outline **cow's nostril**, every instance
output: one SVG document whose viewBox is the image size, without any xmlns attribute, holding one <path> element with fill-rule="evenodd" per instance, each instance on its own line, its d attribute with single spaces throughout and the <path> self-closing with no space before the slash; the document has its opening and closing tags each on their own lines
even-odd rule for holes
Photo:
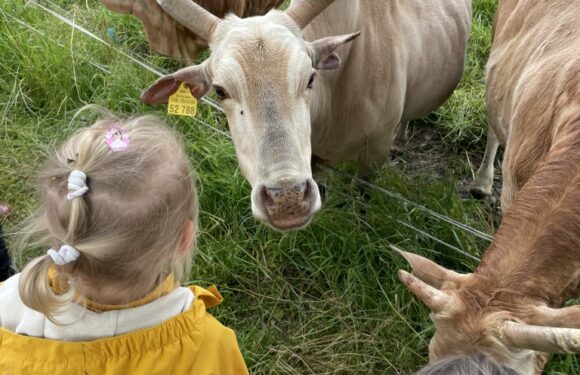
<svg viewBox="0 0 580 375">
<path fill-rule="evenodd" d="M 309 201 L 312 199 L 314 192 L 313 194 L 313 185 L 308 181 L 306 182 L 305 183 L 305 189 L 303 195 L 303 200 L 305 201 Z M 314 187 L 316 189 L 317 191 L 317 187 Z"/>
<path fill-rule="evenodd" d="M 303 193 L 306 191 L 307 187 L 306 181 L 301 183 L 296 184 L 293 186 L 293 190 L 298 193 Z"/>
<path fill-rule="evenodd" d="M 266 193 L 270 198 L 275 199 L 279 198 L 281 197 L 283 193 L 283 189 L 281 188 L 277 188 L 267 187 L 269 188 L 265 188 Z"/>
<path fill-rule="evenodd" d="M 260 199 L 263 203 L 265 205 L 272 205 L 273 203 L 273 201 L 268 192 L 268 188 L 266 186 L 262 186 L 260 190 Z"/>
</svg>

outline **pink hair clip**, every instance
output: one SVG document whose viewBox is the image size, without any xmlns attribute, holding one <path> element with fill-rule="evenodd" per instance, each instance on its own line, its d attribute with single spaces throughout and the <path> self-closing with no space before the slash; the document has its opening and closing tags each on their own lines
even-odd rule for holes
<svg viewBox="0 0 580 375">
<path fill-rule="evenodd" d="M 115 125 L 108 128 L 105 133 L 105 142 L 110 149 L 114 152 L 124 151 L 127 150 L 130 141 L 128 136 L 125 132 L 120 126 Z"/>
</svg>

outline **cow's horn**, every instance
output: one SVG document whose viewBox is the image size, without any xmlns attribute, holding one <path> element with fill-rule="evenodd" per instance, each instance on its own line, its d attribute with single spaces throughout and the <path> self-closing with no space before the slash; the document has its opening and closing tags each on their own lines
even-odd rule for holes
<svg viewBox="0 0 580 375">
<path fill-rule="evenodd" d="M 301 29 L 305 28 L 312 20 L 332 3 L 335 1 L 333 0 L 293 0 L 292 2 L 285 12 L 285 13 L 297 23 Z"/>
<path fill-rule="evenodd" d="M 221 20 L 191 0 L 156 0 L 161 8 L 181 24 L 206 41 L 211 42 L 213 32 Z"/>
<path fill-rule="evenodd" d="M 580 353 L 580 329 L 537 326 L 524 324 L 508 321 L 500 331 L 500 338 L 505 344 L 515 347 L 548 353 Z"/>
<path fill-rule="evenodd" d="M 399 278 L 413 294 L 423 302 L 433 313 L 439 313 L 446 309 L 452 301 L 451 296 L 444 292 L 427 284 L 415 276 L 403 270 L 398 271 Z"/>
</svg>

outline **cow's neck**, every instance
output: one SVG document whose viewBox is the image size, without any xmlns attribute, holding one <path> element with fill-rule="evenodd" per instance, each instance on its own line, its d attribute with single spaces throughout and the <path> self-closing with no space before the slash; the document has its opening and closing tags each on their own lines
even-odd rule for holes
<svg viewBox="0 0 580 375">
<path fill-rule="evenodd" d="M 513 291 L 535 299 L 544 300 L 550 305 L 561 305 L 565 300 L 578 295 L 580 275 L 580 118 L 559 127 L 555 125 L 554 138 L 550 150 L 533 175 L 524 186 L 507 212 L 492 244 L 485 254 L 480 265 L 475 273 L 483 282 L 489 284 L 491 289 Z"/>
<path fill-rule="evenodd" d="M 364 32 L 359 37 L 351 43 L 347 43 L 341 46 L 338 52 L 341 59 L 341 66 L 335 70 L 319 70 L 310 104 L 311 122 L 313 126 L 312 138 L 323 142 L 328 136 L 327 131 L 336 125 L 333 115 L 333 102 L 332 93 L 340 90 L 336 87 L 340 82 L 340 78 L 351 62 L 351 51 L 356 45 L 364 45 L 367 36 Z M 358 0 L 337 0 L 312 21 L 304 30 L 304 37 L 307 42 L 330 36 L 348 34 L 361 30 L 360 11 L 360 5 Z M 349 93 L 342 92 L 343 96 Z"/>
</svg>

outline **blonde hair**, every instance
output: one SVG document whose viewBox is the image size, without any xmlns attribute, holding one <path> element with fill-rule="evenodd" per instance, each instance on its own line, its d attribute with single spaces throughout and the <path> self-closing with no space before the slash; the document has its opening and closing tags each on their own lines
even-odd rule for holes
<svg viewBox="0 0 580 375">
<path fill-rule="evenodd" d="M 191 251 L 181 252 L 182 236 L 191 220 L 197 227 L 198 204 L 192 169 L 178 136 L 160 120 L 152 116 L 135 117 L 122 121 L 108 112 L 92 126 L 80 130 L 64 143 L 39 173 L 41 200 L 39 211 L 29 220 L 27 237 L 20 248 L 21 253 L 34 237 L 41 238 L 37 241 L 56 250 L 63 244 L 71 245 L 82 254 L 77 260 L 64 266 L 56 267 L 50 256 L 44 255 L 33 259 L 24 269 L 20 278 L 19 289 L 22 300 L 29 308 L 39 311 L 54 322 L 54 314 L 67 307 L 75 298 L 75 280 L 79 277 L 88 282 L 93 281 L 114 285 L 120 292 L 127 291 L 141 295 L 147 294 L 169 274 L 173 274 L 177 285 L 191 268 Z M 71 171 L 77 169 L 83 171 L 87 177 L 88 191 L 83 197 L 67 200 L 67 181 Z M 121 127 L 128 136 L 130 144 L 125 151 L 113 152 L 105 142 L 105 132 L 112 126 Z M 58 293 L 49 283 L 49 271 L 58 268 L 59 278 L 68 282 L 68 289 Z"/>
</svg>

